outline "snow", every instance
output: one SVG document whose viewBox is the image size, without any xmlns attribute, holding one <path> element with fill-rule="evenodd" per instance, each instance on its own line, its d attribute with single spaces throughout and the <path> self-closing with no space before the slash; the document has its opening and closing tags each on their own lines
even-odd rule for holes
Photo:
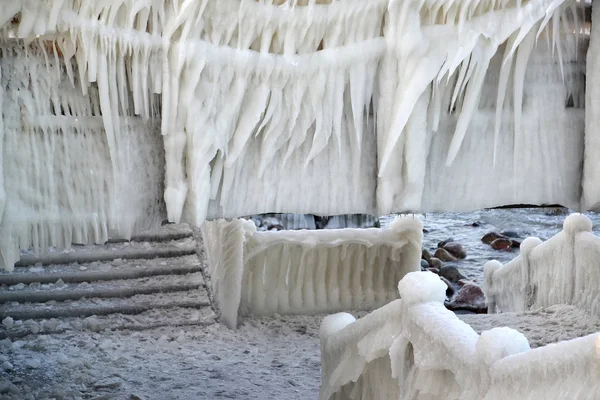
<svg viewBox="0 0 600 400">
<path fill-rule="evenodd" d="M 313 314 L 351 309 L 366 310 L 373 309 L 397 298 L 396 282 L 408 273 L 420 269 L 422 226 L 421 220 L 411 217 L 399 217 L 386 228 L 327 230 L 271 231 L 259 232 L 253 222 L 245 220 L 218 220 L 207 222 L 203 230 L 204 243 L 206 244 L 211 282 L 216 301 L 226 324 L 231 327 L 235 327 L 238 315 Z"/>
</svg>

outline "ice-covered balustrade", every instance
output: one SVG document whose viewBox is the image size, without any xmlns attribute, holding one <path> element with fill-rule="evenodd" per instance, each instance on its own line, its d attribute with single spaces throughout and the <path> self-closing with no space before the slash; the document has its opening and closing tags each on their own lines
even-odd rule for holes
<svg viewBox="0 0 600 400">
<path fill-rule="evenodd" d="M 562 304 L 568 304 L 577 306 L 596 316 L 600 316 L 600 266 L 598 262 L 600 255 L 600 238 L 592 234 L 592 223 L 586 216 L 579 214 L 572 214 L 565 219 L 562 231 L 544 243 L 536 238 L 528 238 L 521 244 L 521 254 L 505 266 L 496 261 L 487 262 L 484 268 L 484 289 L 488 303 L 488 312 L 517 312 L 536 308 Z"/>
<path fill-rule="evenodd" d="M 231 221 L 220 220 L 208 221 L 203 228 L 203 235 L 214 296 L 224 322 L 231 327 L 236 327 L 238 315 L 311 314 L 350 310 L 372 310 L 397 298 L 396 282 L 409 272 L 420 270 L 422 231 L 422 222 L 412 217 L 400 217 L 386 228 L 326 230 L 276 231 L 258 232 L 253 222 L 239 219 Z"/>
<path fill-rule="evenodd" d="M 66 249 L 73 243 L 104 243 L 109 235 L 129 238 L 133 234 L 159 224 L 164 214 L 161 182 L 164 176 L 164 155 L 162 151 L 158 119 L 141 120 L 123 111 L 113 117 L 121 133 L 111 139 L 106 134 L 97 87 L 92 86 L 85 95 L 71 85 L 67 77 L 66 68 L 53 43 L 40 40 L 28 45 L 14 41 L 0 42 L 0 153 L 0 241 L 0 266 L 11 268 L 20 256 L 20 249 L 47 250 L 51 245 Z"/>
<path fill-rule="evenodd" d="M 495 328 L 479 334 L 443 306 L 446 287 L 439 277 L 429 272 L 413 272 L 405 276 L 398 286 L 401 298 L 357 320 L 350 314 L 342 313 L 326 317 L 321 326 L 322 387 L 320 393 L 320 400 L 371 399 L 407 399 L 425 398 L 433 400 L 464 399 L 479 400 L 558 398 L 592 399 L 597 395 L 600 382 L 600 334 L 549 345 L 531 351 L 528 341 L 521 333 L 509 328 Z"/>
</svg>

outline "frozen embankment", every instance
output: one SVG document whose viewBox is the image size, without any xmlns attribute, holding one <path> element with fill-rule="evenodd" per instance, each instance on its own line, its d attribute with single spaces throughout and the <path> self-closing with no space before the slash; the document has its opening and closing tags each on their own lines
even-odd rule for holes
<svg viewBox="0 0 600 400">
<path fill-rule="evenodd" d="M 567 399 L 595 399 L 600 391 L 600 324 L 598 320 L 598 270 L 595 261 L 600 251 L 600 241 L 591 232 L 591 221 L 583 215 L 573 214 L 565 220 L 563 231 L 544 243 L 531 238 L 523 243 L 521 255 L 505 266 L 488 263 L 485 282 L 491 310 L 503 310 L 503 314 L 457 316 L 444 308 L 445 286 L 437 276 L 428 272 L 412 272 L 399 282 L 399 299 L 358 320 L 346 313 L 331 315 L 323 321 L 321 331 L 322 382 L 321 399 L 410 399 L 425 395 L 428 399 Z M 505 289 L 518 286 L 518 293 Z"/>
</svg>

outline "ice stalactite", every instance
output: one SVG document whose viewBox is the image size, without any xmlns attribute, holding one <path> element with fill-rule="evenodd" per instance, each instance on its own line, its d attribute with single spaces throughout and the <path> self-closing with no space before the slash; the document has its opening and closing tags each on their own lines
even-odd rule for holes
<svg viewBox="0 0 600 400">
<path fill-rule="evenodd" d="M 163 175 L 163 166 L 158 125 L 120 114 L 113 119 L 119 133 L 119 141 L 110 149 L 106 133 L 99 93 L 95 86 L 89 86 L 85 96 L 67 80 L 64 65 L 53 46 L 48 50 L 43 40 L 27 46 L 14 42 L 2 43 L 2 73 L 4 129 L 4 184 L 7 196 L 4 217 L 0 226 L 0 251 L 4 265 L 9 268 L 19 259 L 20 248 L 46 252 L 50 246 L 67 249 L 72 243 L 103 243 L 110 236 L 130 237 L 133 232 L 154 226 L 160 222 L 162 213 L 160 182 Z M 111 162 L 114 156 L 118 164 Z"/>
</svg>

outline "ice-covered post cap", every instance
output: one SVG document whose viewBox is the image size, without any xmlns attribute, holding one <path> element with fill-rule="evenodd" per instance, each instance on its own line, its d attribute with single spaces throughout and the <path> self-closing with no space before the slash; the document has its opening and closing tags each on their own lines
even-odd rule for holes
<svg viewBox="0 0 600 400">
<path fill-rule="evenodd" d="M 325 317 L 322 322 L 320 328 L 320 338 L 324 339 L 335 333 L 339 332 L 347 326 L 356 321 L 356 318 L 352 315 L 348 313 L 342 312 Z"/>
<path fill-rule="evenodd" d="M 398 285 L 398 290 L 401 298 L 405 304 L 415 304 L 429 302 L 438 302 L 443 303 L 446 297 L 447 285 L 440 279 L 438 275 L 428 271 L 417 271 L 406 274 Z"/>
<path fill-rule="evenodd" d="M 592 222 L 589 218 L 582 214 L 578 213 L 573 213 L 568 216 L 565 220 L 563 224 L 563 230 L 570 234 L 574 234 L 580 232 L 591 232 L 593 226 Z"/>
<path fill-rule="evenodd" d="M 513 329 L 506 327 L 500 327 L 485 331 L 481 335 L 478 340 L 476 346 L 476 351 L 480 360 L 488 366 L 501 359 L 507 356 L 529 351 L 530 347 L 528 340 L 523 334 Z"/>
</svg>

